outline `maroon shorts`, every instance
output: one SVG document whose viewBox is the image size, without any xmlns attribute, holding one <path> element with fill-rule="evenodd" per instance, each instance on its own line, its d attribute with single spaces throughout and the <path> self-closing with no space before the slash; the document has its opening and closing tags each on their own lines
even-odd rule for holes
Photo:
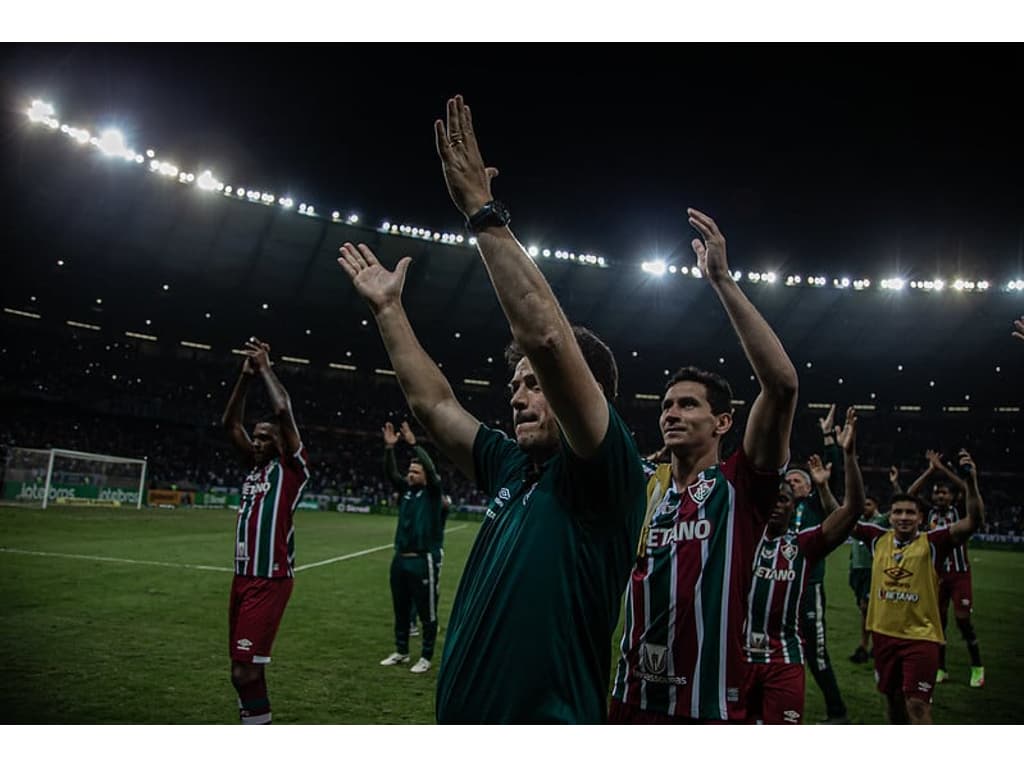
<svg viewBox="0 0 1024 768">
<path fill-rule="evenodd" d="M 805 690 L 805 668 L 803 664 L 791 663 L 756 664 L 752 663 L 747 666 L 748 674 L 746 683 L 748 723 L 781 724 L 802 724 Z"/>
<path fill-rule="evenodd" d="M 971 613 L 973 609 L 972 582 L 971 572 L 949 572 L 942 574 L 939 578 L 939 588 L 938 593 L 940 609 L 945 620 L 948 602 L 952 601 L 954 613 L 967 614 Z"/>
<path fill-rule="evenodd" d="M 704 720 L 645 711 L 630 704 L 623 703 L 613 698 L 610 703 L 608 720 L 609 724 L 640 725 L 661 725 L 700 724 L 704 725 L 725 724 L 739 721 Z"/>
<path fill-rule="evenodd" d="M 903 639 L 873 632 L 873 649 L 875 664 L 875 673 L 878 690 L 887 696 L 902 690 L 903 698 L 912 698 L 931 703 L 938 668 L 940 644 L 933 641 Z"/>
<path fill-rule="evenodd" d="M 271 662 L 271 647 L 293 588 L 294 579 L 290 578 L 270 579 L 235 575 L 232 584 L 229 606 L 229 654 L 232 660 L 249 663 L 264 664 Z"/>
</svg>

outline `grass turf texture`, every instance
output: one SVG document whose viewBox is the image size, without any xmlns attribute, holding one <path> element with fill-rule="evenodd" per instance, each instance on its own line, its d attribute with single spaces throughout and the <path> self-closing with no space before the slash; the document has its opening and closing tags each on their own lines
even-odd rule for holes
<svg viewBox="0 0 1024 768">
<path fill-rule="evenodd" d="M 5 660 L 5 684 L 0 692 L 0 723 L 237 723 L 236 695 L 230 683 L 226 631 L 234 512 L 229 510 L 140 510 L 61 506 L 43 510 L 3 506 L 0 512 L 0 653 Z M 395 517 L 300 511 L 295 520 L 298 567 L 378 547 L 385 549 L 302 570 L 276 640 L 267 675 L 275 723 L 432 723 L 439 647 L 432 671 L 413 676 L 406 665 L 386 668 L 377 663 L 393 649 L 392 618 L 388 576 Z M 986 668 L 987 687 L 970 690 L 967 652 L 956 628 L 950 625 L 949 681 L 937 687 L 933 714 L 937 723 L 1015 723 L 1013 689 L 1024 668 L 1014 640 L 1024 621 L 1024 557 L 1020 553 L 973 549 L 975 623 Z M 848 547 L 843 546 L 830 558 L 826 583 L 829 652 L 853 722 L 883 723 L 883 700 L 874 687 L 872 664 L 855 665 L 847 659 L 858 642 L 858 616 L 847 582 Z M 479 524 L 450 519 L 441 579 L 441 644 L 457 582 Z M 824 718 L 823 698 L 808 674 L 805 718 L 810 724 Z M 418 658 L 419 638 L 411 638 L 411 660 Z M 224 570 L 188 569 L 181 565 L 205 566 Z"/>
</svg>

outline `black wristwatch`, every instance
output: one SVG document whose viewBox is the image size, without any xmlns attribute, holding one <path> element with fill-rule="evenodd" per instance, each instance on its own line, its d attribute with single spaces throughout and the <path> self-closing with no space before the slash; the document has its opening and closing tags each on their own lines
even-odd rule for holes
<svg viewBox="0 0 1024 768">
<path fill-rule="evenodd" d="M 466 226 L 469 231 L 475 233 L 487 227 L 508 225 L 511 218 L 509 210 L 502 202 L 493 199 L 484 205 L 467 219 Z"/>
</svg>

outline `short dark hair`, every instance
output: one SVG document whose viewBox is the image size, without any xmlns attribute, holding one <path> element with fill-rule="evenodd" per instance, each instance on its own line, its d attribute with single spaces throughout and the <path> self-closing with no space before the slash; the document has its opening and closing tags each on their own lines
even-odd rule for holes
<svg viewBox="0 0 1024 768">
<path fill-rule="evenodd" d="M 946 489 L 951 495 L 955 495 L 956 491 L 952 483 L 948 480 L 943 479 L 939 479 L 934 482 L 932 488 L 933 492 L 937 488 L 942 487 Z"/>
<path fill-rule="evenodd" d="M 271 413 L 261 415 L 261 416 L 256 419 L 254 426 L 260 424 L 269 424 L 276 434 L 280 434 L 280 427 L 277 418 Z"/>
<path fill-rule="evenodd" d="M 879 497 L 873 493 L 865 493 L 865 500 L 871 500 L 875 502 L 876 506 L 881 507 L 881 503 Z"/>
<path fill-rule="evenodd" d="M 721 375 L 692 366 L 686 366 L 677 370 L 666 383 L 664 390 L 665 392 L 677 383 L 685 381 L 693 381 L 704 385 L 707 393 L 707 398 L 713 414 L 718 415 L 725 413 L 733 413 L 732 403 L 733 395 L 729 382 Z"/>
<path fill-rule="evenodd" d="M 612 351 L 600 337 L 584 326 L 572 325 L 574 336 L 591 371 L 609 401 L 613 401 L 617 398 L 618 376 L 617 365 Z M 525 354 L 514 338 L 505 348 L 505 359 L 510 369 L 514 369 Z"/>
<path fill-rule="evenodd" d="M 889 504 L 890 510 L 895 503 L 908 501 L 914 503 L 919 513 L 923 514 L 925 509 L 925 503 L 917 496 L 913 494 L 900 492 L 902 493 L 896 493 L 891 496 Z"/>
</svg>

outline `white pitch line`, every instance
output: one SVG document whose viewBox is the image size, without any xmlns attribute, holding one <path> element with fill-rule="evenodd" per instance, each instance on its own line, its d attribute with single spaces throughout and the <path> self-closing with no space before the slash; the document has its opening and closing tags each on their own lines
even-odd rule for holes
<svg viewBox="0 0 1024 768">
<path fill-rule="evenodd" d="M 23 550 L 14 548 L 0 547 L 0 552 L 26 555 L 88 560 L 126 564 L 155 566 L 223 572 L 234 572 L 233 568 L 214 566 L 126 559 L 111 557 Z M 295 568 L 296 572 L 357 557 L 392 548 L 393 543 L 325 560 L 300 566 Z M 446 530 L 452 532 L 466 527 L 466 525 L 460 525 Z"/>
<path fill-rule="evenodd" d="M 233 572 L 233 568 L 217 566 L 198 565 L 155 561 L 145 561 L 99 556 L 63 553 L 58 553 L 22 550 L 13 548 L 0 547 L 0 552 L 38 556 L 68 558 L 127 564 L 144 565 L 224 572 Z"/>
<path fill-rule="evenodd" d="M 313 563 L 305 564 L 294 569 L 296 573 L 300 571 L 309 569 L 320 566 L 334 563 L 393 548 L 394 543 L 385 545 L 348 554 Z M 465 528 L 465 524 L 446 529 L 446 532 L 453 532 Z"/>
</svg>

